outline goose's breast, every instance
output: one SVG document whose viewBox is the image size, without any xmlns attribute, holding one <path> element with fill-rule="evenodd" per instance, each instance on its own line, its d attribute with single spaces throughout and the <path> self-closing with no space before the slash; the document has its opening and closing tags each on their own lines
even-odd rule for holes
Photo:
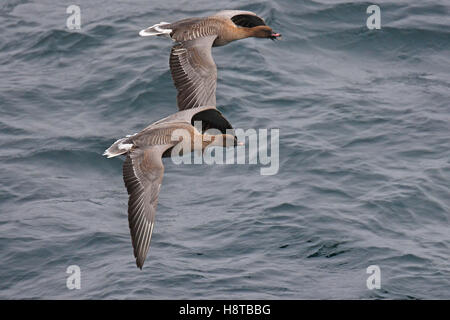
<svg viewBox="0 0 450 320">
<path fill-rule="evenodd" d="M 219 35 L 215 40 L 212 45 L 213 47 L 217 47 L 225 45 L 229 43 L 230 41 L 224 38 Z"/>
</svg>

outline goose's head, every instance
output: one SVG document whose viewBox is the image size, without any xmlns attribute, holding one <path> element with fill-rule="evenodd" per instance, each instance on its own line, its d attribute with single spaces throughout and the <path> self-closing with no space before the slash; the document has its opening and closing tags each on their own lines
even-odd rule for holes
<svg viewBox="0 0 450 320">
<path fill-rule="evenodd" d="M 281 34 L 274 32 L 272 28 L 266 25 L 260 25 L 262 26 L 258 26 L 251 28 L 252 30 L 252 34 L 254 37 L 261 38 L 268 38 L 273 40 L 278 39 L 281 37 Z"/>
<path fill-rule="evenodd" d="M 238 141 L 236 137 L 236 136 L 229 134 L 220 134 L 218 135 L 214 135 L 210 136 L 205 140 L 210 140 L 206 142 L 206 143 L 208 147 L 211 146 L 218 146 L 226 148 L 227 147 L 232 147 L 239 146 L 243 145 L 243 143 Z"/>
</svg>

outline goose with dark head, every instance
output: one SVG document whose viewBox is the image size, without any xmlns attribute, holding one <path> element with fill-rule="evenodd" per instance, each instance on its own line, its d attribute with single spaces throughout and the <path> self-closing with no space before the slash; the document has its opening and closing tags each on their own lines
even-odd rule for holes
<svg viewBox="0 0 450 320">
<path fill-rule="evenodd" d="M 164 167 L 162 158 L 172 156 L 172 150 L 176 147 L 183 151 L 175 154 L 180 155 L 186 152 L 202 152 L 211 147 L 232 147 L 239 145 L 230 124 L 214 106 L 180 111 L 154 123 L 137 133 L 118 140 L 109 147 L 103 154 L 109 158 L 125 155 L 126 159 L 123 164 L 123 179 L 129 195 L 128 206 L 128 218 L 132 244 L 137 267 L 142 269 L 149 250 L 155 219 L 157 204 L 164 173 Z M 201 122 L 206 122 L 210 132 L 197 129 L 193 124 L 193 118 L 202 119 Z"/>
<path fill-rule="evenodd" d="M 231 10 L 223 10 L 211 16 L 199 18 L 188 18 L 172 23 L 162 22 L 139 32 L 140 36 L 167 36 L 176 42 L 171 51 L 169 63 L 174 84 L 178 92 L 177 97 L 178 110 L 182 110 L 204 106 L 216 106 L 216 98 L 217 69 L 211 53 L 211 48 L 225 45 L 233 41 L 251 37 L 273 39 L 278 39 L 282 36 L 265 23 L 264 19 L 249 11 Z"/>
</svg>

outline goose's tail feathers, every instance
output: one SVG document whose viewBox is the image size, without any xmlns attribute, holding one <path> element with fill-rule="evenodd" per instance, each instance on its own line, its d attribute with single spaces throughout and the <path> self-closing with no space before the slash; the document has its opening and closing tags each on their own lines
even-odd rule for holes
<svg viewBox="0 0 450 320">
<path fill-rule="evenodd" d="M 169 36 L 172 31 L 172 29 L 163 26 L 165 26 L 171 24 L 166 22 L 162 22 L 158 24 L 156 24 L 148 28 L 144 29 L 139 32 L 139 35 L 144 37 L 147 36 Z"/>
<path fill-rule="evenodd" d="M 133 144 L 128 137 L 117 140 L 102 154 L 108 158 L 115 157 L 126 153 L 130 151 L 133 146 Z"/>
</svg>

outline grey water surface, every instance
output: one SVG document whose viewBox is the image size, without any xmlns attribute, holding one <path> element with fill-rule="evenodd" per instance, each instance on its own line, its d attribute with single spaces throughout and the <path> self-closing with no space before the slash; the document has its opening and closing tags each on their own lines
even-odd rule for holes
<svg viewBox="0 0 450 320">
<path fill-rule="evenodd" d="M 448 1 L 257 1 L 43 0 L 0 0 L 0 299 L 450 299 L 450 193 L 450 26 Z M 127 195 L 122 178 L 122 158 L 107 159 L 101 155 L 112 142 L 176 111 L 176 93 L 167 63 L 172 42 L 165 38 L 139 38 L 138 31 L 161 21 L 175 21 L 186 17 L 210 15 L 222 9 L 253 10 L 283 36 L 283 40 L 247 39 L 212 50 L 218 69 L 217 106 L 237 129 L 279 129 L 279 172 L 274 175 L 261 176 L 262 164 L 198 165 L 176 165 L 167 159 L 150 251 L 142 272 L 135 266 L 127 218 Z M 68 30 L 66 8 L 73 3 L 81 7 L 81 30 Z M 376 3 L 381 9 L 381 30 L 368 30 L 366 7 Z M 66 267 L 77 264 L 81 270 L 81 290 L 68 290 Z M 377 264 L 381 271 L 381 289 L 367 289 L 368 266 Z"/>
</svg>

